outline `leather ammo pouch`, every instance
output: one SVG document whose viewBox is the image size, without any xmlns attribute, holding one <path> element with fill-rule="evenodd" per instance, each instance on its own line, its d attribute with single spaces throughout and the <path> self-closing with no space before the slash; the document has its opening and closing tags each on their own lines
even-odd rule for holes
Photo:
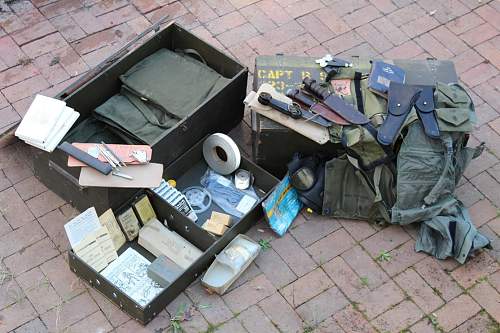
<svg viewBox="0 0 500 333">
<path fill-rule="evenodd" d="M 390 83 L 388 98 L 388 112 L 387 117 L 382 125 L 379 129 L 377 138 L 381 145 L 389 145 L 393 144 L 401 129 L 408 115 L 412 109 L 415 102 L 419 96 L 421 89 L 416 86 L 410 86 L 393 82 Z"/>
<path fill-rule="evenodd" d="M 421 88 L 421 92 L 418 98 L 415 103 L 415 108 L 422 124 L 425 132 L 427 136 L 437 139 L 440 135 L 440 133 L 434 110 L 435 110 L 433 93 L 434 91 L 433 86 L 418 86 Z"/>
</svg>

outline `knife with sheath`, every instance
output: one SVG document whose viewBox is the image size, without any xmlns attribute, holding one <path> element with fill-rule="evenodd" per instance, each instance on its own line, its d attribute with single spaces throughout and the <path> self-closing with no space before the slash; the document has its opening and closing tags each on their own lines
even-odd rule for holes
<svg viewBox="0 0 500 333">
<path fill-rule="evenodd" d="M 346 102 L 340 97 L 336 95 L 331 93 L 327 88 L 323 87 L 319 84 L 313 79 L 307 77 L 303 79 L 304 89 L 306 90 L 319 99 L 329 108 L 351 124 L 358 125 L 364 125 L 369 123 L 370 121 L 366 116 L 357 110 L 351 105 Z"/>
<path fill-rule="evenodd" d="M 319 125 L 324 127 L 328 127 L 332 125 L 332 123 L 318 115 L 311 112 L 302 108 L 298 103 L 293 102 L 290 104 L 281 101 L 272 97 L 272 95 L 266 92 L 261 92 L 258 97 L 258 102 L 263 105 L 269 106 L 274 109 L 292 118 L 297 119 L 302 119 L 313 122 Z"/>
<path fill-rule="evenodd" d="M 346 102 L 340 97 L 329 92 L 327 88 L 323 87 L 314 80 L 307 77 L 303 80 L 304 88 L 319 99 L 327 106 L 341 116 L 351 124 L 361 126 L 369 132 L 374 139 L 377 139 L 378 135 L 378 131 L 364 114 L 355 109 L 354 107 Z M 388 160 L 392 160 L 394 156 L 393 152 L 390 146 L 384 145 L 379 142 L 379 146 L 384 150 Z"/>
<path fill-rule="evenodd" d="M 306 94 L 300 89 L 294 88 L 295 89 L 290 89 L 286 92 L 286 96 L 313 112 L 313 113 L 318 115 L 327 120 L 339 125 L 348 125 L 351 124 L 339 115 L 328 108 L 328 107 L 321 103 L 316 102 L 312 97 Z"/>
</svg>

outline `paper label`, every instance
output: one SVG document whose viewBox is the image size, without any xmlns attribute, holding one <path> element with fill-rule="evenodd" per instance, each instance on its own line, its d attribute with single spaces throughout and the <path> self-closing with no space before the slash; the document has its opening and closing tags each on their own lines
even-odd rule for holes
<svg viewBox="0 0 500 333">
<path fill-rule="evenodd" d="M 237 210 L 244 214 L 247 214 L 252 208 L 256 202 L 257 200 L 254 198 L 248 195 L 244 195 L 236 207 Z"/>
<path fill-rule="evenodd" d="M 351 95 L 351 90 L 350 88 L 351 84 L 351 80 L 347 79 L 340 79 L 338 80 L 331 80 L 331 85 L 335 94 L 340 95 L 345 95 L 343 96 Z"/>
<path fill-rule="evenodd" d="M 387 87 L 388 88 L 389 88 L 390 82 L 391 81 L 387 78 L 383 76 L 378 76 L 377 78 L 377 82 Z"/>
<path fill-rule="evenodd" d="M 106 267 L 108 262 L 103 253 L 101 248 L 95 238 L 94 241 L 88 244 L 84 247 L 75 251 L 75 254 L 83 261 L 88 265 L 98 272 L 102 271 Z"/>
<path fill-rule="evenodd" d="M 101 226 L 100 228 L 84 237 L 80 242 L 73 247 L 75 254 L 81 258 L 86 263 L 97 271 L 101 271 L 103 269 L 111 262 L 117 258 L 117 253 L 115 249 L 107 228 L 105 226 Z"/>
<path fill-rule="evenodd" d="M 102 251 L 103 254 L 108 264 L 117 258 L 117 253 L 114 246 L 113 242 L 106 227 L 103 227 L 97 231 L 96 234 L 96 239 Z"/>
</svg>

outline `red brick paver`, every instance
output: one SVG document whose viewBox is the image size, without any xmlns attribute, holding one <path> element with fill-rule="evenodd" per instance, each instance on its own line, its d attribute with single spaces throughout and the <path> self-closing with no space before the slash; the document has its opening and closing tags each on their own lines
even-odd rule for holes
<svg viewBox="0 0 500 333">
<path fill-rule="evenodd" d="M 325 54 L 417 58 L 435 57 L 454 61 L 459 76 L 476 104 L 477 124 L 468 144 L 473 146 L 484 140 L 487 149 L 480 158 L 473 161 L 457 189 L 457 195 L 469 209 L 473 221 L 492 241 L 493 251 L 484 251 L 461 266 L 450 260 L 442 262 L 414 251 L 416 229 L 409 227 L 391 226 L 384 228 L 360 221 L 329 219 L 303 213 L 284 237 L 278 238 L 261 222 L 248 233 L 253 239 L 270 239 L 272 249 L 265 250 L 224 296 L 208 295 L 198 283 L 193 284 L 144 328 L 70 272 L 66 262 L 68 243 L 62 226 L 78 212 L 35 179 L 29 148 L 7 137 L 0 145 L 0 332 L 164 332 L 170 325 L 170 319 L 182 304 L 197 306 L 192 319 L 181 324 L 186 332 L 276 333 L 389 332 L 497 332 L 500 318 L 500 268 L 499 264 L 500 228 L 500 3 L 496 0 L 459 0 L 441 1 L 419 0 L 96 0 L 11 0 L 0 2 L 0 133 L 11 127 L 24 115 L 35 93 L 55 94 L 149 26 L 154 21 L 167 14 L 198 36 L 237 58 L 252 71 L 256 55 L 280 53 L 317 56 Z M 376 260 L 382 251 L 392 255 L 389 261 Z"/>
</svg>

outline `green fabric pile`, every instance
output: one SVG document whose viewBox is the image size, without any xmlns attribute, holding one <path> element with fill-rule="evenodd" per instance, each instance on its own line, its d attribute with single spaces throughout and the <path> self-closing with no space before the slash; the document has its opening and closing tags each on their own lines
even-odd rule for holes
<svg viewBox="0 0 500 333">
<path fill-rule="evenodd" d="M 353 125 L 343 126 L 334 124 L 330 129 L 331 142 L 342 143 L 345 148 L 344 154 L 325 161 L 325 175 L 322 213 L 332 217 L 370 220 L 375 222 L 405 225 L 417 223 L 420 227 L 415 250 L 426 252 L 440 259 L 452 257 L 462 264 L 476 250 L 489 245 L 489 240 L 478 232 L 464 206 L 453 193 L 469 162 L 481 154 L 483 145 L 473 148 L 466 146 L 476 118 L 474 106 L 470 97 L 461 85 L 436 82 L 434 95 L 435 111 L 441 135 L 439 139 L 430 138 L 425 133 L 415 110 L 411 111 L 393 147 L 394 159 L 367 170 L 360 167 L 375 161 L 385 161 L 387 156 L 375 138 L 362 127 Z M 370 69 L 369 62 L 360 62 L 349 68 L 342 68 L 332 79 L 351 80 L 351 96 L 343 96 L 347 101 L 356 106 L 358 100 L 353 82 L 355 70 L 362 73 L 361 92 L 366 116 L 371 119 L 374 126 L 378 127 L 374 119 L 384 119 L 387 112 L 387 100 L 367 89 L 366 82 Z"/>
<path fill-rule="evenodd" d="M 102 140 L 106 142 L 144 143 L 152 145 L 163 136 L 181 120 L 187 117 L 206 100 L 215 94 L 229 81 L 211 68 L 200 61 L 190 56 L 165 49 L 161 49 L 136 64 L 120 77 L 122 85 L 119 93 L 113 96 L 94 110 L 93 115 L 73 130 L 68 137 L 72 141 L 87 142 L 91 141 L 98 142 Z"/>
</svg>

